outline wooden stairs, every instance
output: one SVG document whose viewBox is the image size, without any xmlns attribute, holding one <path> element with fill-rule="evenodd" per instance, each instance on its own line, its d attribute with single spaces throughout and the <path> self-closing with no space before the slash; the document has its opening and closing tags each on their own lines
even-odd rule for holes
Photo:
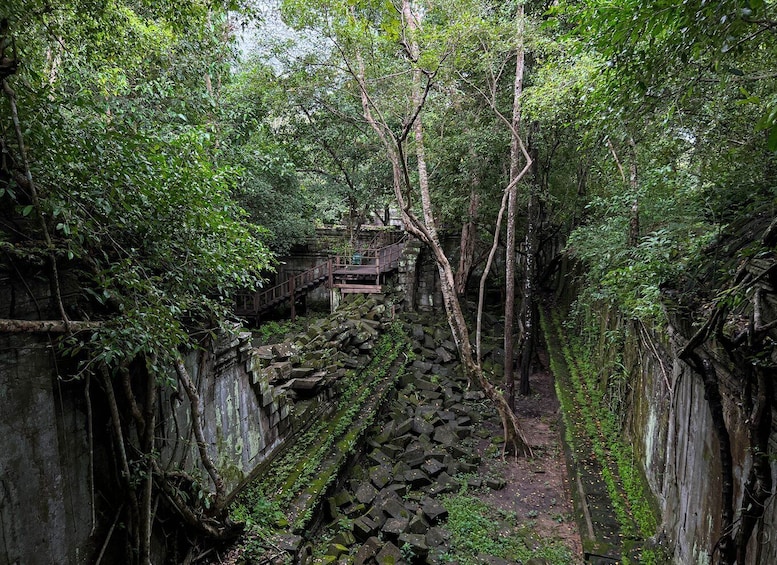
<svg viewBox="0 0 777 565">
<path fill-rule="evenodd" d="M 286 280 L 272 287 L 252 293 L 242 293 L 237 296 L 234 309 L 235 314 L 242 317 L 257 319 L 263 314 L 271 310 L 284 302 L 289 301 L 294 316 L 294 301 L 325 282 L 330 289 L 337 288 L 342 294 L 357 293 L 381 293 L 386 274 L 397 269 L 405 244 L 405 237 L 398 241 L 381 247 L 364 249 L 355 252 L 350 256 L 340 255 L 332 257 L 301 273 L 291 276 Z"/>
</svg>

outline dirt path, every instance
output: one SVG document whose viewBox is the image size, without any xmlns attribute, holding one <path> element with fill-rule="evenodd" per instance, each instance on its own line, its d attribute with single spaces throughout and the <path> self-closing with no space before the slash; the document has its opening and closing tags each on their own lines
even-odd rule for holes
<svg viewBox="0 0 777 565">
<path fill-rule="evenodd" d="M 535 533 L 542 539 L 558 539 L 571 549 L 576 559 L 575 563 L 582 563 L 582 544 L 575 519 L 566 464 L 561 441 L 560 409 L 554 388 L 553 377 L 549 370 L 544 369 L 532 375 L 530 382 L 532 394 L 527 397 L 518 397 L 517 410 L 534 453 L 534 458 L 507 458 L 504 462 L 498 457 L 487 457 L 485 453 L 491 442 L 488 438 L 481 441 L 481 446 L 486 474 L 489 466 L 500 467 L 496 470 L 505 477 L 507 484 L 504 489 L 485 492 L 480 498 L 486 503 L 507 512 L 515 512 L 518 516 L 533 520 Z M 501 434 L 501 428 L 496 420 L 487 420 L 484 424 L 497 436 Z"/>
</svg>

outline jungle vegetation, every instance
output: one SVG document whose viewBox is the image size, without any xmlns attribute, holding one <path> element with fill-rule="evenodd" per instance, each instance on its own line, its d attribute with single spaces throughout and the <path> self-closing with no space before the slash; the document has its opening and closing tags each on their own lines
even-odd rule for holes
<svg viewBox="0 0 777 565">
<path fill-rule="evenodd" d="M 277 257 L 308 237 L 315 225 L 339 222 L 355 230 L 370 218 L 383 223 L 390 208 L 433 253 L 443 282 L 446 311 L 467 369 L 497 404 L 516 452 L 529 449 L 510 406 L 515 393 L 528 393 L 528 368 L 533 356 L 539 291 L 558 285 L 559 265 L 573 259 L 579 266 L 578 303 L 603 301 L 650 328 L 667 324 L 661 293 L 694 280 L 705 250 L 731 227 L 757 214 L 774 215 L 777 160 L 777 7 L 773 0 L 537 1 L 283 0 L 276 4 L 235 1 L 21 0 L 0 7 L 0 242 L 3 270 L 22 276 L 43 276 L 51 283 L 51 300 L 39 317 L 56 321 L 45 329 L 60 332 L 59 350 L 74 378 L 98 384 L 112 408 L 117 443 L 128 448 L 116 464 L 125 483 L 128 555 L 132 562 L 147 562 L 154 517 L 150 493 L 161 488 L 190 526 L 212 537 L 228 535 L 218 472 L 202 453 L 210 482 L 167 474 L 155 465 L 151 393 L 157 386 L 179 386 L 196 404 L 197 394 L 180 356 L 231 320 L 230 301 L 237 290 L 257 288 Z M 508 295 L 506 351 L 516 346 L 503 395 L 482 371 L 465 316 L 481 278 Z M 461 243 L 447 255 L 440 238 L 453 234 Z M 5 319 L 3 331 L 36 330 Z M 500 268 L 491 268 L 494 255 L 503 257 Z M 689 350 L 690 363 L 705 370 Z"/>
</svg>

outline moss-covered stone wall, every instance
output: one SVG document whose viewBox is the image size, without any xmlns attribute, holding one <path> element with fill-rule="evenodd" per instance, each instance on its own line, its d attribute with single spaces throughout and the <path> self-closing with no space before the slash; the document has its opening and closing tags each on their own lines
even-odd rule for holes
<svg viewBox="0 0 777 565">
<path fill-rule="evenodd" d="M 602 306 L 588 312 L 581 323 L 592 328 L 588 341 L 600 372 L 600 386 L 606 391 L 621 421 L 623 437 L 630 443 L 660 508 L 661 524 L 655 542 L 664 548 L 674 564 L 713 563 L 711 556 L 721 535 L 721 510 L 722 482 L 719 446 L 702 380 L 687 364 L 679 359 L 679 351 L 691 336 L 688 321 L 679 319 L 672 325 L 655 330 L 633 320 L 625 320 L 612 308 Z M 746 477 L 752 463 L 752 456 L 748 448 L 747 415 L 742 412 L 741 395 L 741 380 L 719 345 L 711 340 L 704 348 L 704 355 L 712 359 L 717 371 L 723 402 L 723 411 L 731 441 L 734 472 L 734 510 L 739 509 Z M 769 503 L 750 543 L 747 563 L 777 563 L 777 513 L 773 504 Z M 777 444 L 777 430 L 773 428 L 770 441 L 772 448 Z M 772 460 L 772 477 L 777 468 Z"/>
</svg>

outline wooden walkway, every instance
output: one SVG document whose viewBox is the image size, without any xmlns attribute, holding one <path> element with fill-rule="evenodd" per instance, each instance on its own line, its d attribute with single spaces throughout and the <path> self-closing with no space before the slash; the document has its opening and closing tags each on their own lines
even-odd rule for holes
<svg viewBox="0 0 777 565">
<path fill-rule="evenodd" d="M 294 301 L 316 287 L 324 283 L 331 289 L 338 288 L 342 294 L 355 293 L 381 293 L 385 274 L 395 270 L 398 266 L 405 242 L 403 238 L 398 242 L 376 249 L 369 249 L 355 252 L 352 256 L 335 256 L 301 273 L 291 276 L 287 280 L 267 289 L 252 293 L 244 293 L 237 296 L 234 312 L 239 316 L 249 318 L 257 318 L 262 314 L 271 310 L 282 303 L 288 300 L 294 317 Z"/>
</svg>

